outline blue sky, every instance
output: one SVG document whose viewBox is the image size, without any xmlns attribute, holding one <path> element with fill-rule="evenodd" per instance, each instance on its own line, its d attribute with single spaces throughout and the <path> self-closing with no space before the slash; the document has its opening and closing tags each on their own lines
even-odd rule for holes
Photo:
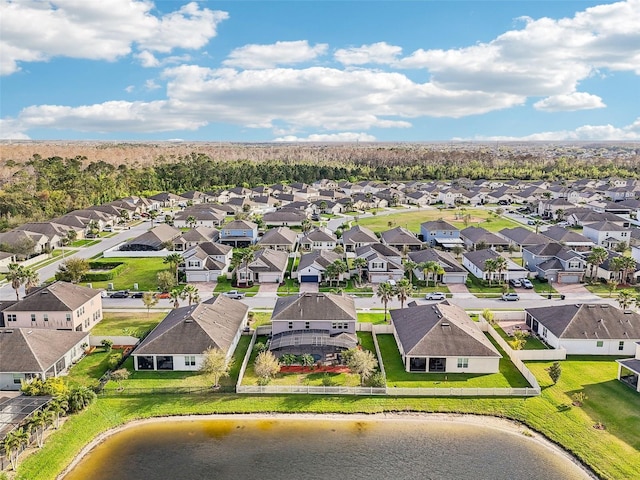
<svg viewBox="0 0 640 480">
<path fill-rule="evenodd" d="M 202 2 L 118 0 L 0 0 L 1 28 L 0 41 L 0 138 L 27 139 L 160 140 L 261 142 L 280 141 L 357 141 L 528 140 L 568 141 L 587 140 L 640 140 L 640 0 L 616 2 L 566 1 L 265 1 Z"/>
</svg>

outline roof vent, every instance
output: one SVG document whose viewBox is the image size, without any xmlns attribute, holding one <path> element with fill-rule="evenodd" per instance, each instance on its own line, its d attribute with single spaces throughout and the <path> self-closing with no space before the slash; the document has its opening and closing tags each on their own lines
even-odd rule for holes
<svg viewBox="0 0 640 480">
<path fill-rule="evenodd" d="M 625 314 L 633 314 L 633 311 L 629 310 L 625 310 L 624 313 Z"/>
<path fill-rule="evenodd" d="M 186 318 L 185 321 L 185 323 L 193 323 L 193 319 L 191 318 Z"/>
<path fill-rule="evenodd" d="M 586 305 L 588 306 L 586 307 L 591 309 L 597 307 L 594 305 Z"/>
<path fill-rule="evenodd" d="M 603 304 L 602 303 L 601 308 L 609 308 L 609 305 L 607 304 Z"/>
<path fill-rule="evenodd" d="M 443 327 L 448 327 L 451 325 L 447 322 L 442 322 L 441 325 Z"/>
</svg>

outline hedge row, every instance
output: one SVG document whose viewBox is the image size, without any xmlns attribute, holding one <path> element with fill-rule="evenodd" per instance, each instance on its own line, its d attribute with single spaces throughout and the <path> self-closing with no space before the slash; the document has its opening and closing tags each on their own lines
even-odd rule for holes
<svg viewBox="0 0 640 480">
<path fill-rule="evenodd" d="M 114 278 L 125 270 L 127 264 L 120 262 L 89 262 L 90 269 L 109 269 L 101 272 L 91 272 L 87 273 L 82 277 L 82 281 L 87 282 L 93 282 L 113 280 Z"/>
</svg>

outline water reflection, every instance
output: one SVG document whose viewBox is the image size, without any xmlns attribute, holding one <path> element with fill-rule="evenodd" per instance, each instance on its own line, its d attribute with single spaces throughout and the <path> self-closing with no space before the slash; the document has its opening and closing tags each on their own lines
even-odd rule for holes
<svg viewBox="0 0 640 480">
<path fill-rule="evenodd" d="M 580 469 L 565 457 L 522 435 L 486 427 L 453 422 L 420 422 L 409 420 L 332 420 L 257 420 L 235 419 L 179 421 L 169 420 L 160 423 L 144 424 L 118 433 L 97 446 L 64 480 L 106 480 L 117 479 L 156 480 L 245 479 L 258 478 L 262 480 L 311 479 L 421 479 L 454 480 L 466 479 L 489 480 L 574 480 L 590 478 Z"/>
</svg>

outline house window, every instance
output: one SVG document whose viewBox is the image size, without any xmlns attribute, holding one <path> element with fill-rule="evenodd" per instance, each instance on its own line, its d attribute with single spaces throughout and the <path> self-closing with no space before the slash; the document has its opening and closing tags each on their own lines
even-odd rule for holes
<svg viewBox="0 0 640 480">
<path fill-rule="evenodd" d="M 305 329 L 310 329 L 310 323 L 311 322 L 307 321 L 305 323 Z"/>
<path fill-rule="evenodd" d="M 546 327 L 543 327 L 542 330 L 542 336 L 545 337 L 547 336 L 547 333 L 548 331 Z"/>
<path fill-rule="evenodd" d="M 15 322 L 17 321 L 17 317 L 16 314 L 8 314 L 7 317 L 7 321 L 10 322 Z"/>
<path fill-rule="evenodd" d="M 33 314 L 32 312 L 31 317 L 31 321 L 34 322 L 36 321 L 36 314 Z"/>
<path fill-rule="evenodd" d="M 43 316 L 43 320 L 46 322 L 48 322 L 49 318 L 48 317 L 48 313 L 44 313 Z"/>
<path fill-rule="evenodd" d="M 458 358 L 457 361 L 457 367 L 460 368 L 468 368 L 469 359 L 467 358 Z"/>
<path fill-rule="evenodd" d="M 288 327 L 289 329 L 293 329 L 293 322 L 291 321 L 289 322 L 288 323 Z"/>
<path fill-rule="evenodd" d="M 623 351 L 624 349 L 624 341 L 619 341 L 618 349 L 619 351 Z"/>
<path fill-rule="evenodd" d="M 188 366 L 195 366 L 195 356 L 186 356 L 184 357 L 185 365 Z"/>
<path fill-rule="evenodd" d="M 603 347 L 604 342 L 602 341 L 597 341 L 596 347 L 600 348 Z"/>
<path fill-rule="evenodd" d="M 189 261 L 188 263 L 188 267 L 198 267 L 200 266 L 200 262 L 198 261 Z"/>
<path fill-rule="evenodd" d="M 66 321 L 70 322 L 72 320 L 71 315 L 72 314 L 68 313 L 66 315 Z"/>
<path fill-rule="evenodd" d="M 374 269 L 383 269 L 384 267 L 384 263 L 382 262 L 372 262 L 371 264 L 371 268 Z"/>
<path fill-rule="evenodd" d="M 23 375 L 19 373 L 14 373 L 13 376 L 13 383 L 16 384 L 21 384 L 21 381 L 23 377 Z"/>
</svg>

